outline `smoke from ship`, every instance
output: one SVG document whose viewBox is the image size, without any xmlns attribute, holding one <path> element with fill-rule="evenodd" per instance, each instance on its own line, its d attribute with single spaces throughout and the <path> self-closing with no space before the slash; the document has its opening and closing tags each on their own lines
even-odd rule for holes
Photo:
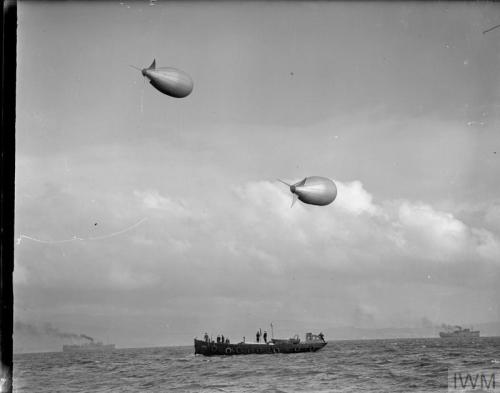
<svg viewBox="0 0 500 393">
<path fill-rule="evenodd" d="M 80 341 L 82 338 L 91 342 L 94 342 L 94 339 L 88 335 L 62 331 L 59 329 L 51 325 L 51 323 L 46 323 L 41 326 L 38 326 L 20 321 L 16 321 L 14 325 L 14 331 L 34 336 L 43 336 L 43 335 L 57 338 L 66 339 L 76 340 Z"/>
<path fill-rule="evenodd" d="M 441 328 L 446 330 L 447 331 L 461 330 L 462 328 L 461 326 L 455 325 L 450 325 L 442 323 Z"/>
</svg>

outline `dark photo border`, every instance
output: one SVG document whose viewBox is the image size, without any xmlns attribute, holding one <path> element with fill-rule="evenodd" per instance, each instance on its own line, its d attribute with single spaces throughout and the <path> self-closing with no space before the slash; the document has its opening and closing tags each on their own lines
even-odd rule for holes
<svg viewBox="0 0 500 393">
<path fill-rule="evenodd" d="M 1 20 L 2 34 L 2 105 L 0 147 L 0 278 L 0 350 L 1 354 L 0 387 L 1 392 L 12 392 L 13 360 L 13 281 L 14 259 L 14 221 L 15 169 L 15 121 L 16 99 L 16 64 L 17 2 L 12 0 L 2 1 L 3 8 Z"/>
</svg>

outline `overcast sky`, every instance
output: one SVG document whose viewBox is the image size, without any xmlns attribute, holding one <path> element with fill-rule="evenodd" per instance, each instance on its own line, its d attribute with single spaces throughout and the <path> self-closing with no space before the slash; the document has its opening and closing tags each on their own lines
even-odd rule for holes
<svg viewBox="0 0 500 393">
<path fill-rule="evenodd" d="M 481 33 L 500 22 L 500 6 L 490 3 L 284 3 L 132 2 L 76 3 L 20 2 L 18 9 L 17 128 L 15 286 L 16 351 L 60 350 L 63 340 L 51 331 L 83 333 L 122 347 L 189 344 L 196 335 L 223 333 L 236 341 L 274 323 L 276 336 L 324 330 L 340 327 L 418 327 L 424 322 L 469 324 L 500 320 L 500 29 Z M 330 176 L 338 186 L 338 199 L 326 208 L 297 204 L 290 210 L 291 194 L 276 178 L 295 181 L 311 175 Z M 194 80 L 193 94 L 183 99 L 170 98 L 153 89 L 131 65 L 145 68 L 156 58 L 157 65 L 184 69 Z"/>
</svg>

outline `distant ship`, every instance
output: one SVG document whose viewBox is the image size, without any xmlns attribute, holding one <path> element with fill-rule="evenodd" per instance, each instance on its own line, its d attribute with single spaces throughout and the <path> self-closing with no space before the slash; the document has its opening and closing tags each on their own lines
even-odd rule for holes
<svg viewBox="0 0 500 393">
<path fill-rule="evenodd" d="M 69 352 L 90 351 L 111 351 L 115 349 L 115 344 L 104 344 L 101 342 L 88 342 L 90 343 L 86 343 L 79 345 L 63 345 L 63 352 Z"/>
<path fill-rule="evenodd" d="M 461 326 L 456 326 L 455 325 L 454 330 L 448 329 L 448 330 L 444 332 L 440 332 L 439 334 L 441 338 L 476 338 L 480 337 L 480 331 L 477 330 L 475 331 L 467 328 L 463 330 Z"/>
<path fill-rule="evenodd" d="M 315 352 L 327 345 L 322 333 L 315 335 L 311 333 L 306 333 L 306 337 L 305 341 L 301 341 L 297 334 L 294 338 L 284 339 L 273 339 L 267 342 L 241 342 L 237 343 L 221 342 L 215 342 L 206 336 L 204 340 L 194 339 L 195 354 L 201 354 L 206 356 L 221 355 L 265 354 L 281 353 Z"/>
</svg>

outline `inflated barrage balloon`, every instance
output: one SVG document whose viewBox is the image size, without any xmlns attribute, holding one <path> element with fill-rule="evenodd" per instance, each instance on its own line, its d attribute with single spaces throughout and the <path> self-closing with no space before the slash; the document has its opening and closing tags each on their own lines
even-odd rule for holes
<svg viewBox="0 0 500 393">
<path fill-rule="evenodd" d="M 172 97 L 181 98 L 188 96 L 193 91 L 193 82 L 190 76 L 184 72 L 175 68 L 165 67 L 156 68 L 156 63 L 155 60 L 148 68 L 140 69 L 142 75 L 150 80 L 150 84 L 163 93 Z"/>
<path fill-rule="evenodd" d="M 334 201 L 337 195 L 337 188 L 334 182 L 328 178 L 316 176 L 310 176 L 312 177 L 307 177 L 300 181 L 291 185 L 279 179 L 277 179 L 288 186 L 293 195 L 292 205 L 292 207 L 297 199 L 307 204 L 322 206 L 328 205 Z"/>
</svg>

